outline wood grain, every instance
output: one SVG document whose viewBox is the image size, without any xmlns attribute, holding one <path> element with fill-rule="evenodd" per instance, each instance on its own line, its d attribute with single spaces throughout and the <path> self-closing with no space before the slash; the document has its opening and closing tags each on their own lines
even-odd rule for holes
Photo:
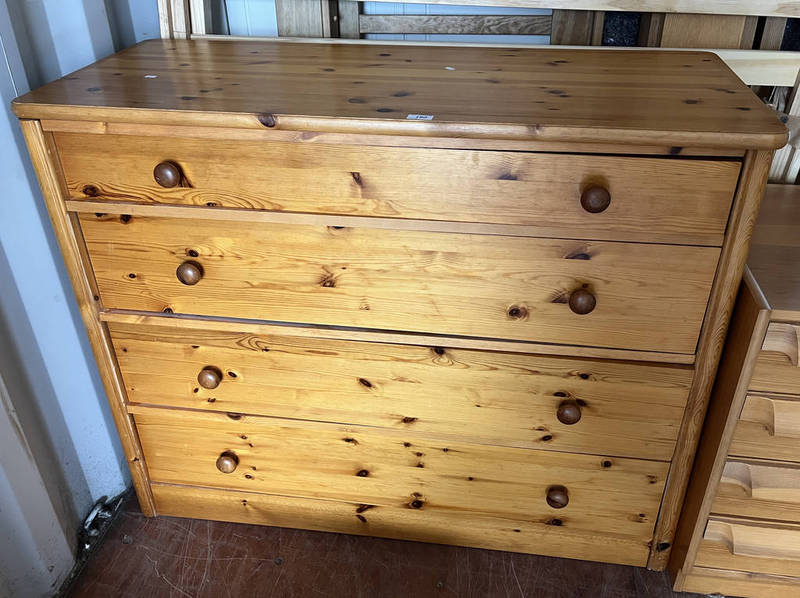
<svg viewBox="0 0 800 598">
<path fill-rule="evenodd" d="M 66 193 L 51 134 L 45 134 L 37 121 L 22 120 L 20 124 L 28 147 L 66 268 L 97 363 L 101 380 L 106 393 L 132 479 L 143 513 L 147 516 L 155 515 L 155 508 L 149 485 L 149 479 L 137 433 L 132 419 L 125 410 L 126 400 L 124 387 L 113 356 L 113 350 L 106 326 L 99 319 L 98 293 L 76 216 L 66 213 L 63 201 Z"/>
<path fill-rule="evenodd" d="M 181 483 L 310 498 L 319 498 L 418 511 L 424 513 L 457 512 L 466 525 L 473 515 L 498 517 L 636 539 L 643 548 L 649 542 L 667 467 L 665 463 L 587 455 L 582 455 L 410 438 L 401 431 L 245 416 L 233 421 L 227 415 L 132 406 L 154 482 Z M 548 488 L 556 483 L 568 488 L 569 505 L 554 510 L 545 499 Z M 240 462 L 233 474 L 221 474 L 214 465 L 217 458 L 223 451 L 234 451 Z"/>
<path fill-rule="evenodd" d="M 672 146 L 774 148 L 784 145 L 787 131 L 774 115 L 715 55 L 699 52 L 610 51 L 554 49 L 461 48 L 351 44 L 304 44 L 280 42 L 247 42 L 223 43 L 205 40 L 149 40 L 14 100 L 14 110 L 19 117 L 77 120 L 144 122 L 260 128 L 273 124 L 275 129 L 505 139 L 540 139 L 582 142 L 620 142 L 649 145 L 656 142 Z M 433 121 L 409 121 L 407 114 L 434 114 Z"/>
<path fill-rule="evenodd" d="M 546 236 L 565 233 L 588 239 L 624 240 L 711 245 L 721 245 L 739 171 L 738 162 L 595 156 L 584 156 L 406 148 L 342 147 L 309 144 L 220 141 L 58 133 L 56 139 L 72 199 L 107 200 L 381 217 L 536 226 Z M 593 185 L 604 186 L 612 195 L 611 205 L 602 213 L 589 213 L 579 204 L 582 191 Z M 164 159 L 179 165 L 185 178 L 184 185 L 166 190 L 155 182 L 152 169 Z"/>
<path fill-rule="evenodd" d="M 586 46 L 601 45 L 602 36 L 599 42 L 595 40 L 595 32 L 597 28 L 598 14 L 594 11 L 566 10 L 554 10 L 552 17 L 552 26 L 550 34 L 550 43 L 554 45 L 582 45 Z M 600 11 L 599 28 L 602 34 L 603 13 Z"/>
<path fill-rule="evenodd" d="M 155 123 L 143 124 L 120 122 L 105 122 L 54 120 L 41 120 L 43 130 L 55 132 L 118 135 L 132 135 L 140 137 L 167 137 L 193 139 L 233 140 L 267 142 L 271 141 L 313 144 L 360 146 L 432 148 L 564 153 L 579 151 L 589 154 L 624 154 L 630 152 L 631 147 L 625 144 L 599 143 L 583 143 L 579 145 L 552 141 L 530 140 L 499 140 L 437 137 L 433 136 L 378 135 L 276 130 L 264 128 L 259 129 L 164 125 Z M 636 145 L 636 154 L 662 156 L 743 158 L 745 152 L 741 149 L 729 148 L 660 146 L 656 145 Z"/>
<path fill-rule="evenodd" d="M 766 301 L 750 271 L 745 268 L 744 279 L 740 286 L 699 443 L 690 481 L 682 508 L 668 567 L 678 590 L 684 589 L 686 577 L 693 569 L 697 552 L 727 459 L 729 446 L 738 422 L 738 416 L 744 403 L 751 375 L 769 322 L 770 312 Z"/>
<path fill-rule="evenodd" d="M 761 351 L 760 351 L 751 383 L 751 388 L 755 391 L 795 394 L 800 395 L 800 324 L 793 324 L 778 322 L 771 322 L 768 328 Z"/>
<path fill-rule="evenodd" d="M 754 460 L 730 459 L 726 462 L 712 509 L 714 514 L 786 521 L 800 523 L 800 465 Z"/>
<path fill-rule="evenodd" d="M 310 37 L 326 37 L 325 28 L 330 26 L 323 21 L 323 5 L 328 0 L 276 0 L 275 6 L 278 35 L 283 36 Z"/>
<path fill-rule="evenodd" d="M 657 525 L 655 539 L 648 567 L 660 569 L 666 566 L 683 502 L 703 423 L 739 287 L 742 279 L 750 240 L 764 191 L 772 155 L 768 152 L 748 152 L 742 170 L 742 175 L 732 209 L 727 232 L 697 350 L 697 368 L 676 449 Z"/>
<path fill-rule="evenodd" d="M 455 349 L 446 346 L 405 346 L 260 335 L 236 331 L 188 330 L 113 324 L 109 326 L 130 402 L 321 421 L 340 422 L 402 430 L 413 436 L 487 444 L 667 460 L 671 457 L 692 375 L 691 369 Z M 579 403 L 581 415 L 579 422 L 568 426 L 557 420 L 558 407 L 565 401 Z M 219 386 L 208 391 L 197 383 L 198 373 L 210 365 L 224 375 Z"/>
<path fill-rule="evenodd" d="M 444 336 L 435 334 L 394 332 L 375 330 L 331 327 L 308 325 L 301 326 L 271 322 L 184 316 L 179 314 L 158 314 L 141 312 L 106 310 L 100 314 L 101 321 L 128 325 L 165 327 L 171 330 L 197 330 L 227 333 L 232 329 L 249 334 L 312 339 L 322 339 L 436 347 L 444 344 L 452 348 L 511 353 L 545 355 L 611 360 L 623 360 L 635 362 L 690 365 L 694 363 L 694 355 L 561 345 L 496 339 Z"/>
<path fill-rule="evenodd" d="M 800 577 L 800 526 L 792 524 L 783 524 L 728 518 L 714 518 L 709 521 L 697 557 L 698 566 L 749 572 Z"/>
<path fill-rule="evenodd" d="M 550 35 L 552 18 L 548 15 L 361 15 L 359 19 L 360 33 L 393 34 L 503 35 Z"/>
<path fill-rule="evenodd" d="M 765 395 L 750 392 L 745 400 L 730 450 L 732 456 L 761 458 L 800 462 L 800 397 L 785 395 Z"/>
<path fill-rule="evenodd" d="M 608 243 L 362 229 L 234 223 L 82 214 L 80 219 L 103 301 L 107 308 L 181 313 L 396 330 L 683 353 L 694 352 L 719 251 L 715 248 Z M 566 296 L 584 285 L 597 296 L 597 307 L 587 315 L 572 313 Z M 206 274 L 198 285 L 190 288 L 176 280 L 176 266 L 192 258 L 202 265 Z"/>
<path fill-rule="evenodd" d="M 573 528 L 568 525 L 556 526 L 532 519 L 510 519 L 482 513 L 470 513 L 467 525 L 464 514 L 449 509 L 410 509 L 404 506 L 380 505 L 365 510 L 361 503 L 286 497 L 279 495 L 154 483 L 153 490 L 159 511 L 167 515 L 286 527 L 413 540 L 441 544 L 451 544 L 582 559 L 597 560 L 639 566 L 644 564 L 646 553 L 640 540 L 620 535 L 612 535 Z"/>
<path fill-rule="evenodd" d="M 748 17 L 740 15 L 728 15 L 666 14 L 660 43 L 665 47 L 684 48 L 709 47 L 718 48 L 735 48 L 746 47 L 742 44 L 745 34 Z M 752 49 L 752 31 L 749 40 Z"/>
</svg>

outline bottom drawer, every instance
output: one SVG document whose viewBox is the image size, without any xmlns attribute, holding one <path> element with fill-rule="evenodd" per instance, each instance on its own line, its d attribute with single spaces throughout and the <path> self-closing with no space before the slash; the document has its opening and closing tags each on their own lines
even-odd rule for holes
<svg viewBox="0 0 800 598">
<path fill-rule="evenodd" d="M 733 596 L 745 596 L 749 598 L 794 598 L 800 594 L 800 578 L 796 578 L 735 571 L 711 569 L 700 567 L 694 567 L 689 575 L 687 575 L 680 590 L 684 592 L 694 592 L 699 594 Z"/>
<path fill-rule="evenodd" d="M 649 551 L 645 543 L 628 537 L 594 533 L 566 526 L 547 527 L 537 521 L 523 521 L 477 513 L 468 514 L 468 520 L 463 512 L 448 509 L 418 510 L 395 506 L 374 506 L 353 502 L 301 498 L 259 493 L 154 483 L 152 489 L 158 515 L 216 520 L 333 532 L 482 548 L 615 563 L 645 567 Z"/>
<path fill-rule="evenodd" d="M 378 530 L 375 534 L 643 565 L 646 561 L 668 465 L 660 462 L 459 443 L 428 442 L 389 430 L 251 416 L 233 415 L 152 408 L 132 407 L 150 476 L 155 483 L 182 484 L 280 495 L 302 513 L 307 499 L 349 502 L 348 517 L 368 521 L 384 511 L 388 527 L 396 527 L 393 535 Z M 511 534 L 527 534 L 528 540 L 493 540 L 491 547 L 482 540 L 487 528 L 511 530 Z M 413 534 L 398 526 L 395 516 L 416 521 Z M 343 526 L 334 518 L 323 529 L 348 532 L 353 523 Z M 193 516 L 190 509 L 170 514 Z M 194 516 L 217 517 L 207 510 Z"/>
<path fill-rule="evenodd" d="M 800 525 L 735 519 L 711 518 L 708 523 L 695 561 L 698 566 L 756 573 L 800 577 Z"/>
</svg>

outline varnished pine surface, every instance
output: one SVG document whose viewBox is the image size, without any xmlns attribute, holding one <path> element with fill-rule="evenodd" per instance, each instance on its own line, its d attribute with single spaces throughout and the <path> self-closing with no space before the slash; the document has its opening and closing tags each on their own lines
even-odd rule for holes
<svg viewBox="0 0 800 598">
<path fill-rule="evenodd" d="M 237 42 L 150 40 L 119 53 L 15 100 L 14 109 L 18 117 L 140 121 L 164 124 L 208 124 L 260 128 L 266 126 L 293 129 L 428 135 L 443 131 L 453 136 L 645 143 L 723 147 L 728 146 L 771 149 L 785 144 L 786 129 L 716 55 L 699 52 L 622 52 L 552 49 L 467 48 Z M 405 120 L 409 114 L 434 115 L 434 120 L 418 122 Z"/>
<path fill-rule="evenodd" d="M 281 226 L 272 224 L 81 214 L 81 224 L 104 306 L 108 308 L 268 320 L 402 331 L 421 332 L 682 353 L 694 353 L 719 253 L 719 248 L 574 241 L 566 240 L 325 227 Z M 597 296 L 597 305 L 591 313 L 578 316 L 568 305 L 568 294 L 584 286 Z M 204 277 L 194 287 L 179 283 L 175 269 L 186 260 L 196 260 L 204 270 Z"/>
<path fill-rule="evenodd" d="M 435 515 L 453 512 L 452 522 L 469 527 L 470 518 L 526 522 L 548 535 L 558 536 L 562 528 L 571 533 L 635 541 L 639 546 L 624 557 L 642 562 L 647 553 L 668 464 L 660 462 L 501 447 L 411 438 L 399 431 L 248 416 L 230 416 L 180 410 L 132 407 L 153 481 L 175 483 L 297 497 L 333 500 L 363 505 L 352 516 L 360 515 L 366 520 L 385 509 Z M 560 509 L 550 507 L 545 499 L 549 487 L 560 483 L 568 489 L 570 503 Z M 214 463 L 222 451 L 233 451 L 239 460 L 236 470 L 228 474 L 219 473 Z"/>
<path fill-rule="evenodd" d="M 236 331 L 195 330 L 109 323 L 129 402 L 332 422 L 343 422 L 401 430 L 414 437 L 422 436 L 508 446 L 670 460 L 693 373 L 689 368 L 456 349 L 445 346 L 412 346 L 285 337 Z M 580 405 L 581 415 L 579 422 L 567 425 L 557 419 L 558 406 L 568 400 Z M 210 365 L 223 374 L 218 387 L 208 390 L 197 383 L 198 372 Z"/>
<path fill-rule="evenodd" d="M 703 567 L 800 578 L 800 526 L 792 523 L 782 523 L 735 518 L 713 517 L 709 521 L 703 536 L 697 556 L 697 566 Z"/>
<path fill-rule="evenodd" d="M 541 236 L 563 236 L 602 240 L 721 245 L 740 169 L 739 161 L 693 160 L 618 156 L 574 155 L 403 147 L 354 147 L 313 143 L 213 140 L 55 133 L 60 156 L 71 198 L 78 200 L 111 200 L 151 204 L 168 204 L 388 218 L 401 228 L 405 219 L 528 226 Z M 581 208 L 581 194 L 592 185 L 609 191 L 612 203 L 601 213 L 591 213 Z M 181 185 L 168 189 L 158 185 L 153 176 L 154 167 L 165 159 L 177 165 L 185 179 Z"/>
</svg>

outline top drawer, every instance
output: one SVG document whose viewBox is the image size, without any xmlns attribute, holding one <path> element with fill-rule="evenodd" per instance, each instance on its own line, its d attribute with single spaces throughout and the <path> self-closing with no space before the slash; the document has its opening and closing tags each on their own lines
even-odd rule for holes
<svg viewBox="0 0 800 598">
<path fill-rule="evenodd" d="M 196 205 L 346 215 L 514 225 L 526 225 L 535 236 L 710 245 L 721 245 L 740 166 L 738 162 L 633 157 L 391 147 L 335 146 L 304 143 L 191 139 L 62 133 L 56 133 L 56 141 L 71 198 Z M 155 170 L 160 165 L 161 184 L 156 181 Z"/>
</svg>

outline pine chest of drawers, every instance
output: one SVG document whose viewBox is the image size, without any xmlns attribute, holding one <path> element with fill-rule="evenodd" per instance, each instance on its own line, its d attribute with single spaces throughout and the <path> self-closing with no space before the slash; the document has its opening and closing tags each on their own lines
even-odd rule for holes
<svg viewBox="0 0 800 598">
<path fill-rule="evenodd" d="M 786 138 L 782 125 L 715 55 L 696 52 L 628 52 L 168 40 L 146 42 L 28 94 L 15 102 L 107 391 L 144 513 L 263 523 L 663 567 L 666 561 L 772 153 Z"/>
</svg>

